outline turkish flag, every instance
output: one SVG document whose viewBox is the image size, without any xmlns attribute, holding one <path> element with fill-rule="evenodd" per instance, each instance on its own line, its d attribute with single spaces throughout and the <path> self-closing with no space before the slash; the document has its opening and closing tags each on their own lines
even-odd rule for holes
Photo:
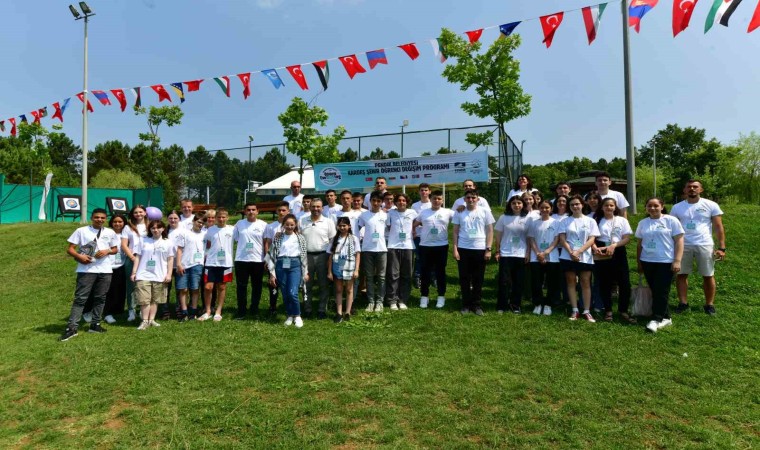
<svg viewBox="0 0 760 450">
<path fill-rule="evenodd" d="M 407 43 L 409 44 L 400 45 L 399 48 L 400 48 L 413 60 L 415 60 L 420 55 L 419 51 L 414 43 Z"/>
<path fill-rule="evenodd" d="M 479 30 L 468 31 L 465 33 L 468 37 L 470 43 L 472 44 L 478 41 L 482 35 L 483 29 L 477 29 Z"/>
<path fill-rule="evenodd" d="M 205 80 L 201 79 L 200 80 L 188 81 L 183 82 L 187 87 L 187 91 L 190 92 L 198 91 L 201 83 Z"/>
<path fill-rule="evenodd" d="M 32 111 L 31 114 L 34 118 L 33 123 L 36 124 L 40 124 L 40 116 L 39 111 Z"/>
<path fill-rule="evenodd" d="M 690 19 L 698 0 L 674 0 L 673 4 L 672 27 L 674 37 L 686 29 L 689 25 Z"/>
<path fill-rule="evenodd" d="M 340 60 L 348 74 L 351 79 L 358 73 L 364 73 L 367 71 L 360 64 L 357 59 L 355 55 L 349 55 L 337 58 Z"/>
<path fill-rule="evenodd" d="M 89 112 L 94 112 L 94 110 L 91 104 L 87 98 L 86 104 L 88 113 Z M 77 96 L 84 104 L 85 101 L 84 94 L 80 92 Z"/>
<path fill-rule="evenodd" d="M 244 99 L 247 99 L 250 95 L 250 73 L 242 73 L 237 75 L 241 81 L 241 82 L 243 86 L 243 91 Z"/>
<path fill-rule="evenodd" d="M 291 66 L 287 66 L 286 68 L 296 82 L 301 88 L 303 90 L 309 90 L 308 85 L 303 72 L 300 65 L 295 65 Z"/>
<path fill-rule="evenodd" d="M 52 106 L 56 109 L 51 119 L 58 118 L 62 124 L 63 121 L 62 114 L 62 111 L 59 102 L 55 102 Z"/>
<path fill-rule="evenodd" d="M 12 126 L 10 133 L 12 136 L 16 136 L 17 132 L 16 122 L 15 118 L 11 118 L 9 119 L 8 119 Z"/>
<path fill-rule="evenodd" d="M 760 26 L 760 2 L 759 2 L 754 12 L 749 25 L 747 33 L 751 32 Z"/>
<path fill-rule="evenodd" d="M 172 102 L 171 98 L 169 94 L 163 86 L 164 85 L 157 85 L 149 86 L 158 94 L 159 98 L 159 102 L 164 101 L 162 100 L 167 100 L 170 102 Z"/>
<path fill-rule="evenodd" d="M 110 91 L 118 101 L 120 105 L 121 111 L 124 112 L 126 108 L 127 104 L 127 100 L 124 91 L 121 89 L 112 89 Z"/>
<path fill-rule="evenodd" d="M 540 21 L 544 35 L 545 37 L 543 41 L 548 49 L 551 46 L 554 35 L 556 31 L 559 27 L 563 19 L 564 12 L 559 12 L 557 13 L 540 17 Z"/>
</svg>

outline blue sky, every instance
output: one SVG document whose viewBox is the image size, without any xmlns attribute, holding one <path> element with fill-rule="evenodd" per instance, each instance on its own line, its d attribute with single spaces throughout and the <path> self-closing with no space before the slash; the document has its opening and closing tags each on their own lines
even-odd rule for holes
<svg viewBox="0 0 760 450">
<path fill-rule="evenodd" d="M 232 79 L 232 98 L 226 98 L 211 78 L 356 54 L 368 72 L 349 79 L 339 61 L 331 61 L 330 88 L 315 101 L 330 113 L 328 128 L 344 124 L 349 136 L 397 132 L 404 118 L 411 122 L 406 131 L 485 124 L 489 121 L 467 116 L 458 106 L 476 96 L 447 83 L 440 75 L 444 66 L 436 60 L 428 40 L 437 36 L 442 26 L 460 32 L 587 6 L 590 2 L 577 1 L 479 0 L 458 1 L 344 0 L 253 0 L 115 1 L 89 0 L 96 15 L 90 20 L 90 90 L 152 85 L 205 78 L 200 91 L 187 94 L 182 126 L 161 130 L 162 145 L 179 144 L 189 151 L 200 145 L 212 149 L 247 146 L 250 134 L 258 145 L 282 142 L 282 129 L 277 118 L 295 95 L 309 100 L 318 93 L 319 82 L 311 66 L 302 67 L 312 90 L 302 92 L 284 69 L 279 71 L 286 85 L 277 91 L 261 73 L 252 75 L 252 97 L 243 101 L 240 81 Z M 743 134 L 756 130 L 760 31 L 745 33 L 756 2 L 747 0 L 739 6 L 728 27 L 716 26 L 706 35 L 702 32 L 710 1 L 699 2 L 689 28 L 674 39 L 671 30 L 671 2 L 664 0 L 643 19 L 641 34 L 631 33 L 635 145 L 641 145 L 668 123 L 699 127 L 726 144 Z M 593 159 L 623 157 L 625 143 L 623 97 L 621 20 L 619 3 L 610 3 L 603 17 L 597 41 L 588 46 L 580 11 L 567 13 L 550 49 L 546 49 L 538 20 L 527 21 L 516 28 L 524 42 L 515 55 L 521 61 L 523 89 L 533 97 L 531 114 L 507 124 L 508 132 L 517 143 L 526 139 L 524 163 L 540 164 L 584 155 Z M 49 105 L 82 91 L 82 21 L 74 21 L 64 1 L 40 0 L 32 2 L 6 2 L 0 14 L 0 43 L 3 72 L 0 78 L 0 120 Z M 89 117 L 89 146 L 114 138 L 133 145 L 146 126 L 143 120 L 114 106 L 103 107 L 92 98 L 96 112 Z M 81 143 L 81 107 L 75 97 L 65 115 L 64 131 L 77 143 Z M 406 154 L 411 156 L 446 144 L 442 134 L 435 142 L 407 137 Z M 389 63 L 370 71 L 363 52 L 385 47 Z M 415 41 L 422 55 L 414 62 L 395 46 Z M 149 89 L 143 89 L 143 105 L 158 105 L 156 95 Z M 487 45 L 499 35 L 496 29 L 485 31 L 481 40 Z M 388 148 L 396 145 L 395 139 L 369 142 Z M 247 159 L 247 150 L 232 155 Z"/>
</svg>

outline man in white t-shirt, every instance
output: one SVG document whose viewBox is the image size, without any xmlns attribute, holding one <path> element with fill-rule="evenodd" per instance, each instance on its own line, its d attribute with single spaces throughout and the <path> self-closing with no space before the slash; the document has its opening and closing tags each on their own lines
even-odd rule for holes
<svg viewBox="0 0 760 450">
<path fill-rule="evenodd" d="M 318 198 L 316 195 L 308 194 L 302 196 L 301 204 L 301 208 L 302 208 L 300 212 L 296 213 L 291 212 L 296 218 L 298 222 L 304 217 L 308 217 L 311 213 L 311 204 L 313 200 Z"/>
<path fill-rule="evenodd" d="M 684 248 L 680 271 L 677 276 L 676 283 L 679 305 L 675 308 L 675 313 L 681 313 L 689 309 L 687 297 L 688 283 L 688 277 L 693 268 L 694 261 L 696 261 L 698 271 L 703 278 L 703 289 L 705 297 L 704 312 L 712 316 L 716 313 L 714 305 L 716 286 L 714 275 L 714 260 L 724 260 L 726 251 L 725 230 L 722 223 L 722 211 L 717 203 L 700 197 L 703 190 L 702 183 L 698 180 L 689 180 L 683 188 L 687 198 L 672 207 L 670 214 L 679 219 L 684 229 Z M 718 239 L 718 249 L 714 248 L 713 234 Z"/>
<path fill-rule="evenodd" d="M 466 204 L 464 196 L 456 200 L 453 204 L 451 209 L 456 212 L 460 212 L 464 211 Z M 477 205 L 479 208 L 491 211 L 490 205 L 486 199 L 481 197 L 478 197 Z M 463 182 L 463 188 L 465 191 L 470 190 L 477 190 L 476 186 L 473 180 L 468 179 Z"/>
<path fill-rule="evenodd" d="M 348 217 L 351 225 L 352 234 L 358 238 L 360 237 L 358 226 L 358 217 L 362 214 L 362 209 L 352 209 L 352 192 L 348 190 L 345 190 L 340 193 L 340 202 L 342 209 L 335 213 L 333 222 L 336 222 L 338 217 Z"/>
<path fill-rule="evenodd" d="M 290 184 L 291 194 L 283 198 L 283 201 L 287 201 L 291 212 L 298 217 L 298 215 L 302 210 L 302 206 L 303 194 L 301 194 L 301 185 L 300 181 L 294 180 Z"/>
<path fill-rule="evenodd" d="M 287 215 L 290 214 L 290 206 L 286 201 L 282 201 L 277 205 L 276 210 L 277 220 L 274 221 L 266 226 L 264 236 L 264 247 L 263 251 L 265 256 L 267 254 L 274 238 L 275 234 L 284 231 L 281 226 L 282 222 Z M 278 294 L 278 290 L 277 285 L 271 287 L 271 284 L 267 283 L 269 287 L 269 313 L 273 318 L 276 314 L 276 306 Z"/>
<path fill-rule="evenodd" d="M 317 319 L 325 319 L 329 289 L 327 276 L 328 270 L 327 263 L 329 256 L 326 251 L 336 234 L 336 227 L 334 222 L 322 214 L 323 208 L 322 200 L 318 198 L 313 198 L 310 206 L 311 214 L 302 218 L 299 222 L 299 230 L 305 239 L 307 248 L 307 263 L 309 278 L 306 284 L 307 299 L 304 303 L 304 313 L 309 316 L 312 311 L 311 298 L 312 300 L 315 274 L 318 280 L 320 300 Z"/>
<path fill-rule="evenodd" d="M 367 312 L 383 312 L 383 299 L 386 289 L 386 282 L 385 278 L 387 262 L 386 227 L 387 213 L 381 209 L 383 193 L 376 191 L 371 193 L 370 202 L 370 210 L 362 213 L 358 220 L 358 225 L 363 231 L 361 269 L 366 278 L 368 303 Z"/>
<path fill-rule="evenodd" d="M 193 205 L 192 200 L 185 198 L 180 201 L 181 211 L 180 222 L 180 226 L 186 228 L 184 229 L 191 230 L 193 227 L 193 219 L 195 215 L 193 213 Z"/>
<path fill-rule="evenodd" d="M 234 264 L 236 273 L 237 309 L 236 319 L 241 320 L 245 318 L 247 311 L 247 293 L 249 278 L 251 283 L 251 301 L 249 313 L 254 316 L 258 315 L 259 307 L 263 284 L 263 276 L 265 269 L 263 245 L 265 231 L 267 226 L 266 222 L 257 218 L 258 213 L 257 206 L 253 203 L 246 203 L 244 207 L 245 219 L 237 222 L 234 227 L 233 238 L 237 245 Z"/>
<path fill-rule="evenodd" d="M 406 194 L 400 193 L 395 196 L 395 208 L 387 212 L 386 224 L 388 229 L 388 248 L 386 273 L 387 287 L 386 298 L 392 310 L 406 310 L 411 290 L 413 270 L 413 224 L 418 214 L 412 209 L 408 208 L 409 198 Z"/>
<path fill-rule="evenodd" d="M 607 198 L 612 198 L 616 201 L 618 209 L 621 211 L 621 215 L 627 218 L 627 209 L 630 205 L 625 196 L 620 192 L 609 189 L 612 183 L 610 174 L 604 171 L 596 172 L 595 179 L 598 194 L 602 197 L 602 201 Z"/>
<path fill-rule="evenodd" d="M 107 293 L 109 289 L 112 275 L 112 267 L 110 255 L 117 255 L 120 242 L 113 230 L 104 227 L 108 217 L 106 210 L 101 208 L 95 208 L 91 215 L 91 225 L 78 228 L 68 239 L 67 254 L 76 260 L 78 264 L 76 269 L 77 277 L 76 287 L 67 327 L 58 340 L 66 341 L 77 335 L 78 324 L 81 319 L 84 307 L 91 294 L 94 300 L 91 320 L 88 332 L 102 333 L 106 331 L 100 323 Z"/>
<path fill-rule="evenodd" d="M 481 303 L 482 289 L 486 265 L 491 258 L 491 248 L 493 240 L 493 226 L 495 222 L 491 211 L 478 206 L 478 192 L 473 189 L 465 190 L 466 209 L 455 214 L 452 220 L 454 225 L 453 234 L 453 256 L 458 262 L 458 268 L 462 301 L 462 314 L 473 312 L 480 317 L 484 314 Z"/>
<path fill-rule="evenodd" d="M 432 278 L 437 280 L 436 286 L 438 294 L 436 308 L 444 308 L 447 284 L 446 279 L 446 269 L 449 248 L 448 237 L 448 227 L 454 214 L 452 210 L 443 207 L 443 193 L 438 190 L 430 193 L 431 208 L 422 210 L 415 220 L 415 224 L 418 225 L 416 233 L 419 238 L 419 248 L 421 270 L 420 301 L 420 308 L 427 308 L 429 300 L 428 296 Z"/>
<path fill-rule="evenodd" d="M 335 223 L 337 219 L 334 215 L 343 208 L 341 204 L 336 202 L 338 199 L 336 191 L 332 189 L 326 191 L 325 197 L 326 203 L 323 207 L 322 215 L 330 219 Z"/>
<path fill-rule="evenodd" d="M 430 209 L 432 204 L 430 198 L 431 191 L 428 183 L 421 183 L 418 188 L 419 190 L 420 200 L 412 204 L 411 208 L 419 215 L 424 209 Z M 418 249 L 420 240 L 419 233 L 421 226 L 418 226 L 414 238 L 414 255 L 415 259 L 414 268 L 414 283 L 415 287 L 420 288 L 421 283 L 420 272 L 420 262 L 419 251 Z"/>
<path fill-rule="evenodd" d="M 374 192 L 379 192 L 381 195 L 387 193 L 387 181 L 385 177 L 380 176 L 375 179 L 375 183 Z M 365 209 L 371 209 L 370 199 L 372 192 L 365 194 L 363 205 Z"/>
</svg>

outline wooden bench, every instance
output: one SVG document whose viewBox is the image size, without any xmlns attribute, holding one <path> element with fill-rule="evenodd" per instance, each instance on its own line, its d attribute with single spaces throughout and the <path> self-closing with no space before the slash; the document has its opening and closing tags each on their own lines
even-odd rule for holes
<svg viewBox="0 0 760 450">
<path fill-rule="evenodd" d="M 214 204 L 193 204 L 193 211 L 192 209 L 193 214 L 197 215 L 201 215 L 205 214 L 205 212 L 211 209 L 216 209 L 216 205 Z"/>
<path fill-rule="evenodd" d="M 277 207 L 281 200 L 279 201 L 264 201 L 256 202 L 257 209 L 259 214 L 264 213 L 272 213 L 272 219 L 276 218 Z M 242 210 L 240 210 L 241 218 L 245 218 L 245 212 Z"/>
</svg>

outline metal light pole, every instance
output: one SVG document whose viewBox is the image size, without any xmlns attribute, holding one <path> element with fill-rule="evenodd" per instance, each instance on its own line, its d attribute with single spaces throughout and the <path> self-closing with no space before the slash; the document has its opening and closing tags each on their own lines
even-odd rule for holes
<svg viewBox="0 0 760 450">
<path fill-rule="evenodd" d="M 653 145 L 653 197 L 657 197 L 657 178 L 656 169 L 657 165 L 656 160 L 656 145 L 657 144 Z"/>
<path fill-rule="evenodd" d="M 405 119 L 400 127 L 401 129 L 401 156 L 403 159 L 404 155 L 404 131 L 405 127 L 408 127 L 409 123 L 409 121 Z"/>
<path fill-rule="evenodd" d="M 87 158 L 88 150 L 88 143 L 87 139 L 88 135 L 88 111 L 87 107 L 88 103 L 88 25 L 88 21 L 89 17 L 95 15 L 88 5 L 83 1 L 78 3 L 82 11 L 81 15 L 74 5 L 69 5 L 69 9 L 76 20 L 84 19 L 84 32 L 83 93 L 83 103 L 82 140 L 82 191 L 80 207 L 81 214 L 79 223 L 84 224 L 88 223 L 87 211 L 88 209 L 88 197 L 87 193 L 88 181 L 88 162 Z"/>
<path fill-rule="evenodd" d="M 629 32 L 628 17 L 629 19 L 628 8 L 629 3 L 628 0 L 621 2 L 623 29 L 624 84 L 625 116 L 626 150 L 627 174 L 627 193 L 630 205 L 630 214 L 637 214 L 636 202 L 635 155 L 633 145 L 633 119 L 630 65 Z"/>
</svg>

